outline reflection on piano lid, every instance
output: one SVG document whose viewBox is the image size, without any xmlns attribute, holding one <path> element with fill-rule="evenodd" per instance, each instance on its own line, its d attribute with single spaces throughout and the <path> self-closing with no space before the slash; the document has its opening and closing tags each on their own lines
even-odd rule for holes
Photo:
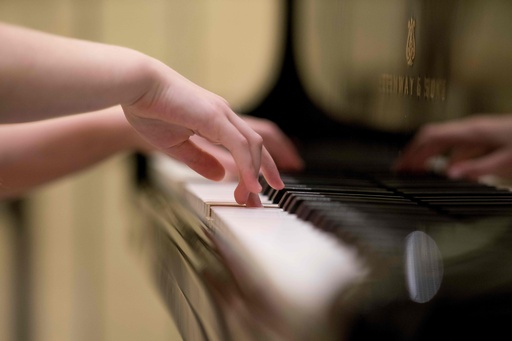
<svg viewBox="0 0 512 341">
<path fill-rule="evenodd" d="M 402 146 L 420 125 L 478 114 L 512 112 L 512 26 L 509 19 L 512 12 L 512 2 L 499 0 L 480 1 L 408 0 L 393 1 L 349 0 L 327 1 L 306 0 L 302 1 L 287 0 L 287 33 L 285 37 L 282 64 L 273 86 L 261 103 L 251 108 L 245 108 L 244 113 L 271 119 L 295 139 L 309 164 L 325 166 L 356 163 L 384 166 L 397 156 Z"/>
</svg>

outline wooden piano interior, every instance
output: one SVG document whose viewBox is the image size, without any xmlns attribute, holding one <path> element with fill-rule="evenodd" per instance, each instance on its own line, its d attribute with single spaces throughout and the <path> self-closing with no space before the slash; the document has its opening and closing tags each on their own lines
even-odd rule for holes
<svg viewBox="0 0 512 341">
<path fill-rule="evenodd" d="M 265 208 L 253 209 L 237 206 L 232 197 L 234 181 L 214 183 L 205 180 L 175 162 L 157 154 L 143 160 L 144 180 L 141 190 L 141 206 L 148 219 L 145 232 L 150 271 L 185 340 L 367 340 L 377 338 L 391 340 L 472 339 L 506 331 L 512 290 L 512 250 L 509 237 L 512 226 L 512 193 L 506 188 L 485 184 L 450 180 L 435 174 L 394 174 L 389 171 L 390 164 L 410 137 L 423 124 L 485 112 L 504 113 L 512 108 L 511 84 L 512 36 L 509 22 L 512 6 L 504 1 L 472 2 L 450 1 L 289 1 L 285 6 L 282 62 L 272 87 L 261 101 L 242 113 L 271 119 L 296 141 L 308 164 L 304 174 L 284 174 L 285 189 L 278 192 L 266 187 L 261 196 Z"/>
</svg>

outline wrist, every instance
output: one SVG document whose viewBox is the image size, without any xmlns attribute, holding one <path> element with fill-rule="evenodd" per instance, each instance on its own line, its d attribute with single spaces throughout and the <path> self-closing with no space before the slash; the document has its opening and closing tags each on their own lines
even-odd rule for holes
<svg viewBox="0 0 512 341">
<path fill-rule="evenodd" d="M 158 61 L 151 57 L 134 50 L 126 49 L 128 52 L 123 54 L 126 56 L 125 67 L 120 69 L 122 80 L 125 97 L 124 95 L 119 102 L 122 106 L 131 106 L 138 102 L 149 94 L 155 86 L 157 82 L 157 77 L 159 65 Z"/>
</svg>

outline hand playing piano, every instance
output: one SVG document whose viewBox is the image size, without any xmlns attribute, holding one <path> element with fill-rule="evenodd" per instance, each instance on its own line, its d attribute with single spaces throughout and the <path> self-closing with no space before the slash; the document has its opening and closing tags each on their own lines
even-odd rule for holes
<svg viewBox="0 0 512 341">
<path fill-rule="evenodd" d="M 263 138 L 263 143 L 273 158 L 279 170 L 290 172 L 303 170 L 304 162 L 294 144 L 282 130 L 273 122 L 269 120 L 250 116 L 241 116 L 249 125 L 253 129 Z M 231 154 L 224 148 L 218 145 L 211 144 L 205 139 L 196 135 L 191 137 L 191 140 L 201 148 L 215 157 L 222 165 L 226 171 L 226 178 L 236 179 L 238 176 L 236 163 Z"/>
<path fill-rule="evenodd" d="M 277 167 L 271 155 L 263 144 L 263 138 L 252 129 L 248 123 L 232 111 L 224 99 L 198 86 L 162 64 L 159 64 L 153 74 L 152 87 L 133 104 L 123 106 L 127 119 L 149 142 L 168 155 L 184 163 L 201 175 L 212 180 L 220 180 L 224 178 L 225 172 L 223 165 L 205 149 L 198 146 L 191 137 L 195 135 L 200 136 L 212 144 L 224 146 L 232 155 L 238 169 L 239 183 L 235 191 L 235 198 L 238 203 L 253 206 L 260 206 L 261 204 L 257 195 L 261 190 L 258 178 L 261 171 L 271 186 L 277 188 L 283 188 L 283 184 Z"/>
<path fill-rule="evenodd" d="M 512 115 L 481 115 L 448 122 L 427 125 L 420 129 L 395 163 L 394 168 L 399 171 L 423 171 L 428 169 L 430 160 L 435 157 L 444 157 L 448 161 L 445 170 L 447 176 L 454 178 L 465 178 L 475 180 L 483 176 L 490 175 L 502 177 L 512 177 Z"/>
<path fill-rule="evenodd" d="M 219 180 L 224 177 L 224 167 L 212 155 L 197 146 L 189 137 L 197 134 L 212 143 L 222 145 L 231 153 L 238 169 L 239 183 L 235 191 L 235 200 L 241 204 L 258 205 L 258 193 L 262 190 L 258 180 L 260 171 L 272 187 L 280 188 L 284 186 L 277 167 L 270 154 L 263 144 L 263 138 L 232 110 L 224 99 L 202 88 L 183 77 L 166 65 L 142 53 L 126 48 L 54 35 L 12 25 L 0 23 L 0 43 L 10 48 L 1 51 L 0 60 L 0 122 L 21 122 L 94 111 L 118 105 L 122 106 L 126 117 L 139 134 L 158 149 L 183 162 L 200 174 L 210 179 Z"/>
</svg>

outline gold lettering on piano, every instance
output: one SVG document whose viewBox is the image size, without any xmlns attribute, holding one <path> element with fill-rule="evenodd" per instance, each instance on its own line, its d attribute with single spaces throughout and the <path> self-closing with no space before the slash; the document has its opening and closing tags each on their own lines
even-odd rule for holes
<svg viewBox="0 0 512 341">
<path fill-rule="evenodd" d="M 406 75 L 386 74 L 381 74 L 379 82 L 379 93 L 385 95 L 391 96 L 392 95 L 431 101 L 445 101 L 447 94 L 447 80 L 443 78 L 426 77 Z M 409 67 L 413 66 L 416 55 L 416 39 L 415 34 L 416 20 L 412 17 L 407 21 L 408 31 L 406 46 L 406 60 Z"/>
<path fill-rule="evenodd" d="M 406 55 L 407 65 L 411 67 L 413 65 L 415 57 L 416 50 L 415 37 L 415 29 L 416 23 L 415 19 L 411 18 L 408 22 L 408 32 L 406 48 Z"/>
<path fill-rule="evenodd" d="M 447 83 L 446 79 L 440 78 L 413 76 L 386 74 L 382 74 L 379 81 L 379 93 L 386 95 L 396 95 L 400 96 L 432 101 L 446 101 Z"/>
</svg>

